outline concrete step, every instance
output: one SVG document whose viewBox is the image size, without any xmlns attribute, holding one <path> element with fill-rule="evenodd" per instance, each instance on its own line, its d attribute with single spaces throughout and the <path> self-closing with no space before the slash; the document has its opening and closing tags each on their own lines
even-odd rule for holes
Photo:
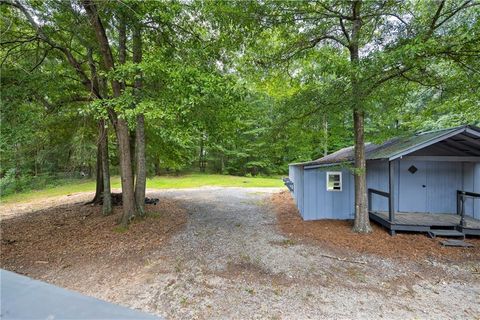
<svg viewBox="0 0 480 320">
<path fill-rule="evenodd" d="M 461 232 L 456 230 L 440 229 L 431 229 L 428 233 L 431 238 L 440 237 L 454 237 L 465 238 L 465 234 Z"/>
</svg>

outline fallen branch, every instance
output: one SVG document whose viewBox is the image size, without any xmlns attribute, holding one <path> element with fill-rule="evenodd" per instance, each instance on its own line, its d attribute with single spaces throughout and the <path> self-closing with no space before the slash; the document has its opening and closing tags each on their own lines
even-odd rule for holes
<svg viewBox="0 0 480 320">
<path fill-rule="evenodd" d="M 359 264 L 367 265 L 367 262 L 361 261 L 351 260 L 344 258 L 342 258 L 334 256 L 324 254 L 320 254 L 320 256 L 327 258 L 336 260 L 344 262 Z"/>
<path fill-rule="evenodd" d="M 426 280 L 424 277 L 417 273 L 414 273 L 414 275 L 423 280 Z"/>
</svg>

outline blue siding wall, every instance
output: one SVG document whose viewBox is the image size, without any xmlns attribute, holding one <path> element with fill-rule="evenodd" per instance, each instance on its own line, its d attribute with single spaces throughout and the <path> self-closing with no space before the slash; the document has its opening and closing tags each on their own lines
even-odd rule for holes
<svg viewBox="0 0 480 320">
<path fill-rule="evenodd" d="M 413 161 L 406 158 L 395 161 L 396 182 L 395 191 L 395 207 L 396 211 L 409 212 L 452 213 L 456 213 L 456 190 L 462 190 L 480 192 L 480 163 L 472 163 L 428 161 Z M 367 187 L 388 192 L 388 161 L 374 160 L 367 162 Z M 469 199 L 466 203 L 466 213 L 480 219 L 480 200 Z M 373 195 L 372 208 L 379 211 L 388 211 L 388 202 L 386 198 Z M 419 170 L 412 175 L 407 169 L 413 164 Z"/>
<path fill-rule="evenodd" d="M 309 169 L 304 171 L 304 205 L 303 216 L 304 220 L 333 219 L 353 219 L 354 210 L 353 199 L 354 201 L 353 184 L 353 176 L 348 169 L 334 170 L 327 168 L 318 168 L 316 169 Z M 342 191 L 326 191 L 326 171 L 342 171 Z"/>
<path fill-rule="evenodd" d="M 475 163 L 465 163 L 462 168 L 463 172 L 463 181 L 462 190 L 473 192 L 474 192 L 475 182 Z M 473 199 L 468 199 L 465 203 L 465 210 L 466 214 L 472 214 L 474 211 L 474 203 Z"/>
<path fill-rule="evenodd" d="M 303 218 L 304 196 L 304 171 L 303 167 L 299 166 L 291 165 L 289 167 L 289 176 L 290 180 L 294 183 L 294 189 L 293 196 L 298 209 Z"/>
<path fill-rule="evenodd" d="M 480 163 L 465 163 L 463 166 L 463 190 L 473 192 L 480 193 Z M 465 203 L 465 214 L 471 216 L 477 219 L 480 219 L 480 199 L 476 199 L 468 198 Z"/>
<path fill-rule="evenodd" d="M 474 191 L 472 192 L 480 193 L 480 163 L 476 163 L 475 165 L 474 174 Z M 480 198 L 479 200 L 478 198 L 474 200 L 474 216 L 476 219 L 480 219 Z"/>
<path fill-rule="evenodd" d="M 427 162 L 423 161 L 415 161 L 400 159 L 399 188 L 399 212 L 427 212 Z M 409 170 L 413 166 L 418 170 L 412 174 Z"/>
<path fill-rule="evenodd" d="M 466 187 L 473 188 L 474 180 L 471 180 L 472 164 L 457 162 L 425 161 L 410 160 L 407 158 L 400 160 L 399 183 L 399 193 L 397 196 L 399 203 L 398 211 L 403 212 L 418 212 L 441 213 L 456 213 L 456 191 Z M 418 169 L 413 175 L 407 170 L 413 165 Z M 473 212 L 473 201 L 471 205 L 469 212 Z"/>
<path fill-rule="evenodd" d="M 407 158 L 394 160 L 395 182 L 396 211 L 407 212 L 456 213 L 456 190 L 464 190 L 480 193 L 480 163 L 425 161 L 412 160 Z M 294 191 L 293 195 L 298 208 L 304 220 L 333 219 L 354 219 L 354 178 L 348 169 L 337 170 L 328 167 L 304 170 L 302 166 L 289 166 L 289 177 L 294 183 Z M 388 192 L 388 161 L 376 160 L 367 161 L 367 187 Z M 326 191 L 326 171 L 342 171 L 343 191 Z M 466 203 L 466 214 L 480 220 L 480 199 L 469 199 Z M 388 202 L 386 198 L 373 195 L 372 208 L 378 211 L 388 211 Z M 408 169 L 412 164 L 418 169 L 413 175 Z"/>
<path fill-rule="evenodd" d="M 462 189 L 463 180 L 462 167 L 462 163 L 458 162 L 438 162 L 435 161 L 431 162 L 427 162 L 427 212 L 434 213 L 456 213 L 456 191 Z"/>
<path fill-rule="evenodd" d="M 389 192 L 388 169 L 389 171 L 388 161 L 375 160 L 373 161 L 367 161 L 367 188 L 370 188 L 386 192 Z M 384 197 L 374 194 L 372 197 L 372 209 L 375 211 L 388 211 L 388 199 Z"/>
</svg>

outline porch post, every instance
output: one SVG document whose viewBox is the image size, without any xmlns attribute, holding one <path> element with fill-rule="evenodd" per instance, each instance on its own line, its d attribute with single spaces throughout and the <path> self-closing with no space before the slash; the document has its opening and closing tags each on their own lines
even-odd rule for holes
<svg viewBox="0 0 480 320">
<path fill-rule="evenodd" d="M 460 205 L 461 209 L 460 214 L 461 214 L 460 225 L 462 227 L 466 227 L 465 216 L 465 195 L 466 195 L 465 191 L 460 191 Z"/>
<path fill-rule="evenodd" d="M 393 223 L 395 219 L 395 170 L 395 166 L 394 162 L 390 161 L 389 162 L 389 213 L 389 221 Z"/>
</svg>

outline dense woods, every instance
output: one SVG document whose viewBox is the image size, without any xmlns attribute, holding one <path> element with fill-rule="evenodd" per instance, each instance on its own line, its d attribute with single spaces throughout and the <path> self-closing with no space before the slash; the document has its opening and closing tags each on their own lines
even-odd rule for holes
<svg viewBox="0 0 480 320">
<path fill-rule="evenodd" d="M 36 1 L 0 0 L 1 26 L 1 153 L 0 186 L 4 195 L 60 178 L 89 176 L 97 178 L 97 193 L 93 202 L 102 202 L 104 215 L 111 213 L 109 176 L 121 174 L 124 215 L 121 221 L 125 226 L 134 215 L 142 215 L 146 176 L 195 170 L 240 175 L 286 174 L 288 163 L 317 158 L 348 145 L 355 144 L 356 231 L 369 232 L 366 202 L 364 142 L 381 142 L 391 136 L 463 124 L 480 124 L 480 3 L 476 1 L 307 1 L 149 1 Z"/>
</svg>

